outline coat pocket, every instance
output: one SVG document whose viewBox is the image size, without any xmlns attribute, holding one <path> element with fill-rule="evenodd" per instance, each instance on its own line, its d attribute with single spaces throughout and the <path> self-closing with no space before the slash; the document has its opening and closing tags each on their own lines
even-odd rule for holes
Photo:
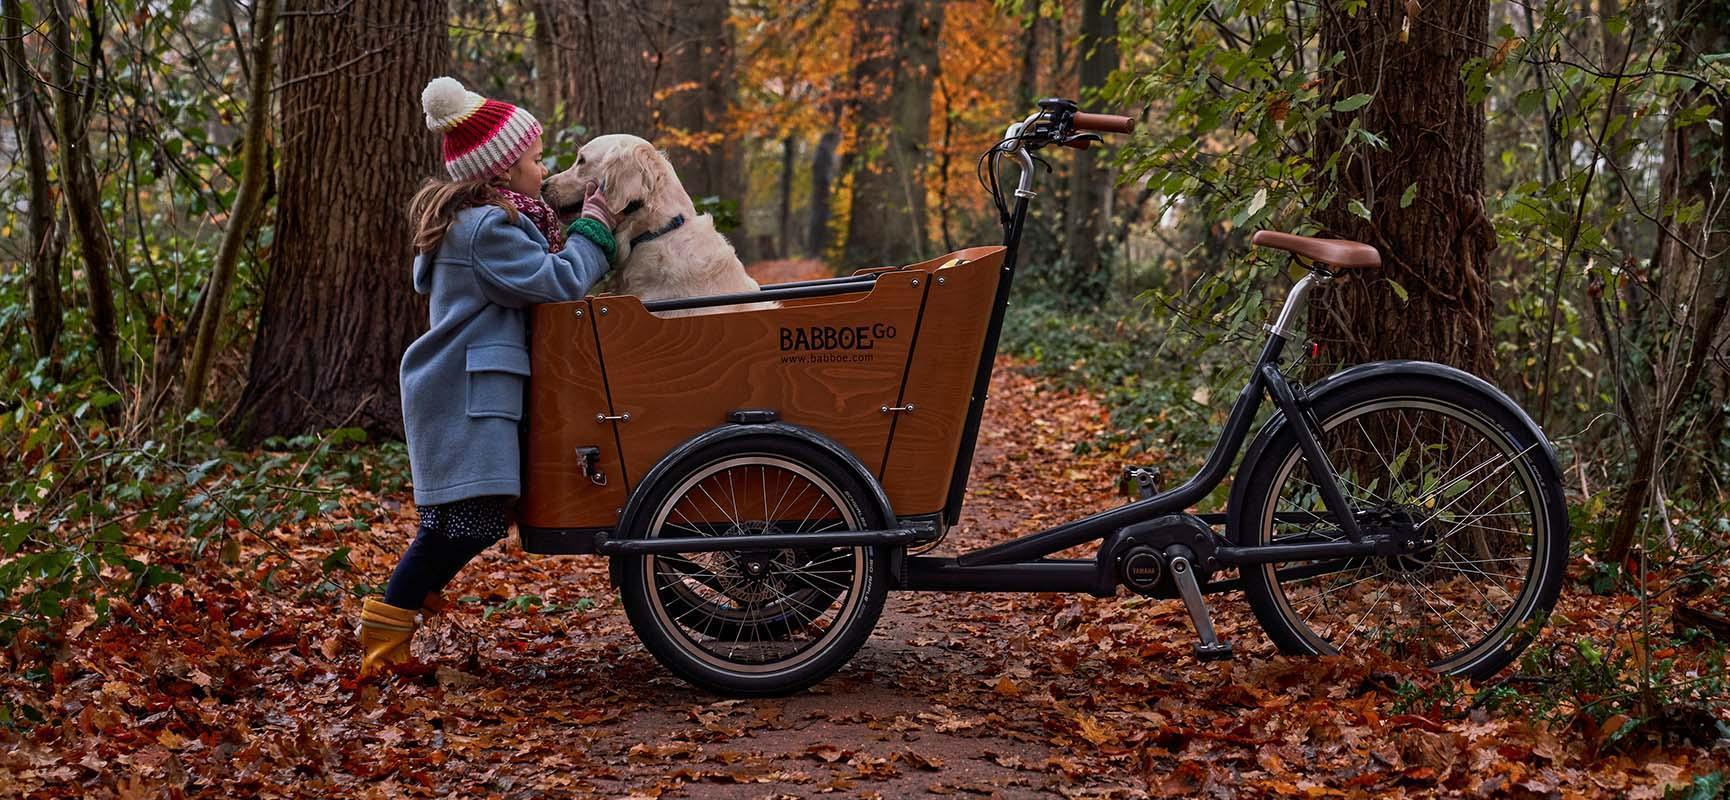
<svg viewBox="0 0 1730 800">
<path fill-rule="evenodd" d="M 523 414 L 525 379 L 530 373 L 529 351 L 523 346 L 509 343 L 470 344 L 466 352 L 467 388 L 467 415 L 472 418 L 498 417 L 513 420 L 520 420 Z"/>
</svg>

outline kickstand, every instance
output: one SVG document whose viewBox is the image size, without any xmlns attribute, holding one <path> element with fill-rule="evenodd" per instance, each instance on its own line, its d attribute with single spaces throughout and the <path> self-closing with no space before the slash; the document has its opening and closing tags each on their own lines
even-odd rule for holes
<svg viewBox="0 0 1730 800">
<path fill-rule="evenodd" d="M 1233 655 L 1231 644 L 1218 641 L 1211 619 L 1211 614 L 1205 603 L 1188 557 L 1183 554 L 1170 558 L 1169 565 L 1173 579 L 1188 610 L 1200 641 L 1195 647 L 1195 655 L 1199 661 L 1232 659 Z"/>
</svg>

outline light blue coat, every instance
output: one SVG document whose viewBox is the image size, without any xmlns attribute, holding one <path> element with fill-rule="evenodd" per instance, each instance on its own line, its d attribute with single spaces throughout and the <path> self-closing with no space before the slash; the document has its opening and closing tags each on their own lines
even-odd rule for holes
<svg viewBox="0 0 1730 800">
<path fill-rule="evenodd" d="M 436 254 L 416 256 L 413 267 L 413 289 L 429 296 L 431 329 L 408 347 L 401 362 L 400 379 L 404 423 L 417 505 L 435 505 L 478 495 L 520 495 L 519 426 L 524 414 L 524 389 L 530 370 L 525 311 L 531 305 L 580 299 L 609 269 L 603 252 L 583 236 L 571 235 L 562 252 L 548 253 L 546 239 L 526 216 L 518 213 L 513 223 L 502 208 L 486 205 L 460 210 Z"/>
</svg>

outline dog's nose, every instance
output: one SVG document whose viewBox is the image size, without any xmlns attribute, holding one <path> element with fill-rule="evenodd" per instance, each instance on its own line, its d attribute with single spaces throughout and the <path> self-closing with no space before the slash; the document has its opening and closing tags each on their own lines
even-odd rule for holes
<svg viewBox="0 0 1730 800">
<path fill-rule="evenodd" d="M 543 195 L 546 194 L 550 187 L 550 178 L 543 181 L 540 187 L 540 190 Z"/>
</svg>

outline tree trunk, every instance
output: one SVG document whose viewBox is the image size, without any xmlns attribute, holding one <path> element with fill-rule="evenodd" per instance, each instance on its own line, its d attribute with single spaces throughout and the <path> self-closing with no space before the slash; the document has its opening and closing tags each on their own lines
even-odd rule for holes
<svg viewBox="0 0 1730 800">
<path fill-rule="evenodd" d="M 268 169 L 266 143 L 271 125 L 271 84 L 274 74 L 274 48 L 277 17 L 277 0 L 257 0 L 254 7 L 249 94 L 246 125 L 241 146 L 243 163 L 236 202 L 231 212 L 203 298 L 204 312 L 198 321 L 191 360 L 187 368 L 182 407 L 188 411 L 202 404 L 210 366 L 240 255 L 259 212 Z"/>
<path fill-rule="evenodd" d="M 695 197 L 726 195 L 734 189 L 730 182 L 732 141 L 725 131 L 734 87 L 734 61 L 732 41 L 727 25 L 728 3 L 715 0 L 703 2 L 669 5 L 665 19 L 669 49 L 664 70 L 670 93 L 662 104 L 660 127 L 670 141 L 665 147 L 676 171 L 688 192 Z"/>
<path fill-rule="evenodd" d="M 1024 22 L 1021 44 L 1022 48 L 1017 89 L 1017 99 L 1021 106 L 1012 110 L 1014 115 L 1021 116 L 1031 112 L 1039 99 L 1043 99 L 1040 95 L 1040 59 L 1045 54 L 1040 51 L 1041 31 L 1048 26 L 1039 10 L 1039 3 L 1034 3 L 1030 18 Z"/>
<path fill-rule="evenodd" d="M 787 135 L 781 142 L 782 150 L 779 179 L 779 203 L 778 234 L 780 242 L 779 251 L 782 257 L 790 257 L 795 250 L 794 236 L 791 221 L 791 203 L 796 139 L 791 135 Z"/>
<path fill-rule="evenodd" d="M 446 5 L 408 0 L 356 0 L 340 15 L 312 13 L 328 8 L 318 0 L 290 0 L 282 37 L 282 80 L 279 93 L 282 133 L 276 237 L 264 300 L 236 425 L 240 441 L 296 434 L 347 424 L 381 435 L 401 436 L 398 366 L 402 352 L 425 325 L 426 305 L 412 290 L 408 268 L 413 255 L 404 207 L 420 180 L 441 170 L 438 138 L 426 131 L 418 101 L 419 87 L 449 69 Z"/>
<path fill-rule="evenodd" d="M 97 346 L 98 362 L 103 376 L 113 388 L 123 386 L 124 378 L 119 358 L 115 306 L 110 274 L 114 261 L 112 242 L 100 211 L 100 191 L 90 157 L 88 120 L 96 85 L 94 74 L 78 78 L 72 38 L 72 10 L 69 0 L 53 0 L 52 57 L 53 84 L 60 90 L 55 105 L 55 116 L 60 140 L 59 155 L 61 180 L 83 258 L 92 333 Z M 91 19 L 92 52 L 99 47 L 101 20 Z"/>
<path fill-rule="evenodd" d="M 585 125 L 589 137 L 606 133 L 634 134 L 649 140 L 665 151 L 686 191 L 697 200 L 711 196 L 736 201 L 743 219 L 746 196 L 736 144 L 729 135 L 728 124 L 735 90 L 733 40 L 728 24 L 729 4 L 718 0 L 690 3 L 673 0 L 531 0 L 529 7 L 534 16 L 537 70 L 546 112 L 558 127 L 574 123 Z M 735 242 L 744 258 L 753 248 L 741 228 Z"/>
<path fill-rule="evenodd" d="M 934 0 L 863 0 L 854 47 L 854 89 L 851 107 L 854 136 L 851 214 L 842 258 L 847 266 L 903 264 L 919 260 L 927 254 L 924 174 L 933 85 L 938 66 L 937 45 L 942 19 L 942 5 Z"/>
<path fill-rule="evenodd" d="M 1314 214 L 1328 234 L 1376 245 L 1383 258 L 1382 270 L 1341 275 L 1311 309 L 1311 334 L 1337 362 L 1353 363 L 1392 358 L 1420 358 L 1444 362 L 1481 375 L 1490 372 L 1492 351 L 1488 327 L 1487 256 L 1496 243 L 1483 211 L 1485 117 L 1483 103 L 1469 101 L 1461 70 L 1466 60 L 1482 55 L 1488 35 L 1487 0 L 1438 0 L 1422 5 L 1422 19 L 1411 21 L 1409 42 L 1398 41 L 1405 11 L 1400 5 L 1374 3 L 1351 10 L 1325 1 L 1321 20 L 1323 53 L 1343 53 L 1343 60 L 1324 76 L 1327 99 L 1336 103 L 1361 93 L 1376 93 L 1362 111 L 1336 113 L 1317 133 L 1312 151 L 1318 165 L 1343 152 L 1333 201 Z M 1385 149 L 1347 140 L 1347 126 L 1356 113 L 1365 128 L 1388 142 Z M 1415 201 L 1401 209 L 1400 196 L 1415 183 Z M 1393 282 L 1408 293 L 1409 301 L 1397 296 Z M 1367 220 L 1353 208 L 1368 210 Z"/>
<path fill-rule="evenodd" d="M 830 245 L 829 231 L 831 194 L 837 156 L 837 151 L 841 137 L 837 125 L 822 133 L 814 150 L 811 172 L 810 213 L 808 225 L 807 247 L 810 258 L 825 259 Z"/>
<path fill-rule="evenodd" d="M 939 77 L 938 83 L 942 98 L 942 123 L 937 162 L 934 166 L 938 177 L 937 196 L 946 200 L 939 205 L 939 228 L 944 252 L 951 252 L 956 249 L 951 224 L 951 203 L 946 201 L 950 194 L 949 178 L 952 158 L 951 153 L 955 120 L 959 111 L 952 107 L 950 90 Z"/>
<path fill-rule="evenodd" d="M 1100 256 L 1103 209 L 1107 195 L 1112 189 L 1109 182 L 1096 173 L 1098 147 L 1072 153 L 1065 219 L 1065 253 L 1073 270 L 1074 286 L 1093 298 L 1102 296 L 1108 284 L 1099 274 L 1104 265 Z M 1082 109 L 1110 113 L 1113 109 L 1098 107 L 1099 91 L 1119 62 L 1117 42 L 1117 3 L 1110 0 L 1086 0 L 1083 7 L 1078 76 L 1080 90 L 1078 99 Z"/>
<path fill-rule="evenodd" d="M 659 34 L 664 13 L 649 13 L 651 5 L 657 10 L 666 3 L 649 0 L 535 0 L 531 6 L 539 38 L 544 30 L 550 64 L 536 66 L 555 103 L 564 104 L 560 124 L 584 124 L 591 136 L 603 133 L 627 133 L 652 139 L 658 130 L 656 92 L 666 87 L 663 72 L 666 40 Z M 544 113 L 553 114 L 551 106 Z"/>
<path fill-rule="evenodd" d="M 728 192 L 732 161 L 724 130 L 733 90 L 733 46 L 727 26 L 728 5 L 724 2 L 679 3 L 672 0 L 534 0 L 529 7 L 534 15 L 537 68 L 547 105 L 543 112 L 551 116 L 560 102 L 564 107 L 557 124 L 585 124 L 589 134 L 626 133 L 641 136 L 664 148 L 688 191 L 696 198 Z"/>
<path fill-rule="evenodd" d="M 50 370 L 58 369 L 54 356 L 58 337 L 64 326 L 59 273 L 63 241 L 56 233 L 56 197 L 48 179 L 48 161 L 38 103 L 37 80 L 28 67 L 23 43 L 22 10 L 16 0 L 4 4 L 6 76 L 13 93 L 14 126 L 20 142 L 29 192 L 28 239 L 30 250 L 30 286 L 32 313 L 32 339 L 36 357 L 49 359 Z"/>
</svg>

